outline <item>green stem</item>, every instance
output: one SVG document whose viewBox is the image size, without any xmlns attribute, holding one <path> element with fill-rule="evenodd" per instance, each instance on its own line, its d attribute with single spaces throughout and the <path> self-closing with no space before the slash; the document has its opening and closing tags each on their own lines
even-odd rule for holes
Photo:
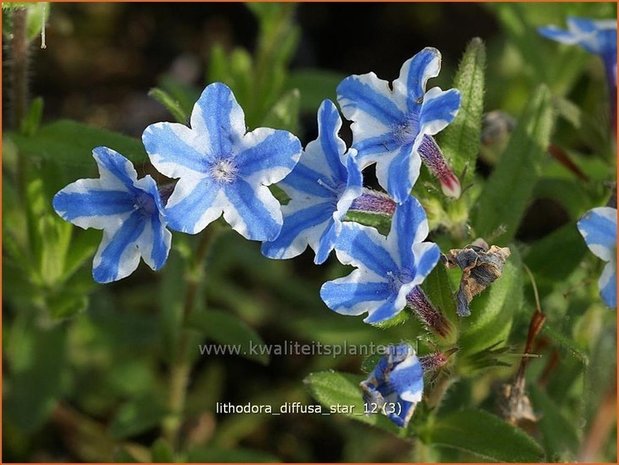
<svg viewBox="0 0 619 465">
<path fill-rule="evenodd" d="M 174 359 L 170 367 L 170 380 L 168 400 L 168 406 L 169 414 L 165 419 L 162 426 L 162 432 L 165 439 L 174 447 L 178 447 L 180 429 L 181 429 L 192 365 L 191 356 L 191 348 L 192 332 L 186 328 L 187 323 L 196 306 L 201 286 L 204 281 L 204 273 L 205 263 L 211 246 L 221 230 L 219 223 L 213 223 L 210 227 L 202 236 L 187 274 L 187 286 L 181 321 L 179 343 Z"/>
</svg>

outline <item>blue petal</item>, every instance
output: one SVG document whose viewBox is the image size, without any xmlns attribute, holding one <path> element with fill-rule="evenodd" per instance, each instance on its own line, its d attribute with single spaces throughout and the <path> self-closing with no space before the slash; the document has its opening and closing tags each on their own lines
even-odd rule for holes
<svg viewBox="0 0 619 465">
<path fill-rule="evenodd" d="M 332 189 L 325 185 L 324 175 L 310 168 L 305 163 L 303 159 L 295 167 L 289 175 L 284 179 L 280 185 L 281 188 L 288 193 L 287 186 L 299 192 L 305 193 L 317 197 L 327 199 L 336 197 Z"/>
<path fill-rule="evenodd" d="M 263 243 L 261 249 L 263 255 L 270 258 L 290 258 L 300 255 L 305 249 L 308 243 L 308 239 L 305 235 L 307 230 L 327 221 L 331 218 L 333 211 L 333 205 L 329 203 L 318 203 L 284 216 L 283 223 L 280 233 L 275 240 Z"/>
<path fill-rule="evenodd" d="M 97 163 L 102 182 L 106 183 L 115 180 L 121 184 L 118 187 L 122 186 L 129 191 L 134 191 L 134 183 L 137 179 L 137 174 L 131 162 L 119 153 L 107 147 L 100 146 L 93 149 L 93 156 Z"/>
<path fill-rule="evenodd" d="M 341 161 L 340 155 L 346 152 L 346 144 L 339 138 L 338 133 L 341 127 L 342 123 L 339 113 L 334 103 L 329 100 L 324 100 L 321 105 L 318 111 L 318 128 L 319 134 L 318 139 L 322 148 L 322 152 L 333 176 L 342 181 L 346 181 L 347 174 L 346 170 Z"/>
<path fill-rule="evenodd" d="M 416 284 L 420 284 L 427 277 L 437 264 L 440 257 L 440 249 L 436 244 L 428 242 L 413 245 L 413 251 L 415 259 L 415 278 Z"/>
<path fill-rule="evenodd" d="M 327 282 L 321 287 L 320 294 L 322 299 L 328 307 L 338 313 L 347 315 L 364 313 L 365 309 L 358 310 L 360 305 L 367 302 L 379 302 L 390 298 L 392 294 L 392 290 L 387 282 L 338 282 L 337 280 Z"/>
<path fill-rule="evenodd" d="M 165 225 L 161 222 L 159 214 L 157 214 L 152 216 L 151 221 L 151 226 L 153 234 L 152 241 L 152 249 L 150 259 L 149 261 L 152 262 L 154 270 L 158 270 L 166 263 L 170 248 L 170 244 L 166 237 L 166 230 Z"/>
<path fill-rule="evenodd" d="M 423 369 L 416 355 L 411 354 L 402 362 L 395 367 L 389 376 L 389 381 L 399 395 L 405 400 L 418 403 L 421 399 L 423 391 Z"/>
<path fill-rule="evenodd" d="M 336 249 L 341 262 L 345 264 L 351 264 L 358 267 L 366 269 L 381 277 L 387 277 L 389 273 L 397 272 L 398 268 L 392 256 L 386 248 L 386 240 L 375 229 L 354 223 L 347 222 L 342 225 L 342 230 L 336 242 Z"/>
<path fill-rule="evenodd" d="M 402 145 L 402 141 L 392 132 L 388 132 L 381 135 L 360 140 L 356 142 L 353 146 L 357 151 L 358 155 L 357 157 L 361 166 L 367 166 L 373 162 L 377 161 L 377 157 L 371 158 L 372 155 L 380 155 L 398 150 Z"/>
<path fill-rule="evenodd" d="M 315 255 L 314 263 L 318 265 L 324 263 L 327 259 L 332 250 L 334 249 L 338 234 L 338 225 L 332 220 L 324 231 L 319 240 L 317 249 Z"/>
<path fill-rule="evenodd" d="M 232 152 L 233 144 L 243 136 L 246 131 L 243 112 L 229 87 L 221 83 L 213 83 L 206 87 L 194 106 L 191 117 L 191 126 L 193 130 L 202 133 L 208 140 L 210 152 L 213 156 L 227 156 Z"/>
<path fill-rule="evenodd" d="M 220 190 L 218 186 L 207 178 L 203 178 L 192 183 L 186 182 L 182 180 L 177 183 L 175 190 L 170 198 L 166 207 L 165 214 L 169 227 L 174 230 L 194 234 L 198 233 L 206 227 L 210 222 L 221 215 L 221 208 L 217 209 L 214 203 Z M 207 215 L 207 211 L 215 209 L 212 215 Z"/>
<path fill-rule="evenodd" d="M 146 223 L 143 215 L 139 212 L 133 212 L 128 218 L 106 243 L 102 242 L 102 248 L 95 258 L 96 263 L 93 269 L 93 278 L 100 283 L 106 283 L 120 279 L 128 274 L 127 271 L 132 272 L 135 267 L 133 263 L 129 264 L 126 262 L 132 262 L 137 252 L 136 242 L 142 233 Z"/>
<path fill-rule="evenodd" d="M 416 198 L 409 195 L 407 199 L 402 204 L 397 206 L 395 211 L 389 236 L 390 243 L 397 247 L 399 254 L 401 267 L 410 268 L 414 267 L 413 245 L 422 242 L 426 237 L 428 233 L 428 225 L 426 215 L 424 209 Z"/>
<path fill-rule="evenodd" d="M 393 413 L 388 413 L 387 416 L 393 423 L 400 427 L 405 428 L 410 420 L 417 404 L 418 403 L 409 402 L 401 400 L 397 400 L 396 403 L 398 406 Z"/>
<path fill-rule="evenodd" d="M 578 35 L 566 30 L 560 29 L 554 26 L 548 26 L 544 27 L 538 27 L 538 33 L 543 36 L 552 40 L 563 43 L 568 44 L 575 44 L 579 42 L 579 38 Z"/>
<path fill-rule="evenodd" d="M 349 114 L 356 111 L 363 113 L 387 126 L 391 126 L 403 120 L 404 116 L 402 112 L 394 102 L 392 94 L 386 85 L 383 93 L 369 83 L 375 81 L 381 82 L 372 74 L 349 76 L 340 83 L 337 88 L 338 99 L 345 114 Z"/>
<path fill-rule="evenodd" d="M 451 89 L 447 91 L 442 91 L 438 88 L 434 88 L 426 93 L 421 109 L 420 118 L 421 133 L 432 135 L 437 133 L 449 124 L 455 117 L 460 106 L 461 98 L 459 91 L 456 89 Z"/>
<path fill-rule="evenodd" d="M 611 262 L 606 265 L 599 281 L 601 295 L 606 305 L 613 309 L 617 307 L 616 298 L 616 284 L 617 280 L 615 263 Z"/>
<path fill-rule="evenodd" d="M 397 203 L 401 203 L 409 197 L 412 189 L 417 179 L 419 172 L 420 161 L 419 157 L 416 153 L 412 153 L 412 148 L 410 144 L 402 146 L 402 147 L 397 155 L 389 163 L 386 188 L 389 193 Z"/>
<path fill-rule="evenodd" d="M 147 127 L 142 136 L 143 143 L 152 163 L 158 171 L 171 178 L 178 178 L 191 172 L 206 173 L 212 156 L 207 154 L 206 147 L 199 147 L 199 135 L 182 124 L 164 122 L 153 124 Z"/>
<path fill-rule="evenodd" d="M 429 78 L 435 77 L 439 75 L 441 57 L 440 53 L 437 49 L 430 47 L 426 47 L 410 59 L 406 61 L 402 67 L 398 80 L 394 81 L 394 87 L 401 85 L 403 91 L 407 96 L 407 105 L 409 112 L 418 111 L 421 100 L 425 92 L 426 83 Z"/>
<path fill-rule="evenodd" d="M 282 225 L 282 219 L 281 208 L 279 204 L 269 191 L 267 187 L 261 186 L 254 187 L 241 179 L 223 186 L 228 205 L 224 209 L 224 219 L 238 232 L 249 240 L 268 241 L 275 239 L 280 232 Z"/>
<path fill-rule="evenodd" d="M 595 255 L 607 261 L 611 259 L 614 255 L 617 239 L 617 219 L 616 221 L 617 210 L 609 207 L 599 207 L 589 211 L 578 221 L 577 225 L 580 232 L 588 246 Z"/>
<path fill-rule="evenodd" d="M 71 187 L 75 185 L 75 183 L 55 194 L 53 201 L 53 207 L 58 214 L 65 220 L 70 221 L 82 217 L 92 217 L 116 215 L 128 212 L 133 210 L 134 196 L 125 191 L 97 190 L 94 189 L 82 191 L 69 191 Z"/>
<path fill-rule="evenodd" d="M 390 319 L 397 315 L 403 308 L 396 305 L 397 300 L 397 296 L 392 293 L 389 298 L 379 307 L 375 310 L 368 313 L 368 315 L 363 321 L 366 323 L 373 324 L 382 322 Z"/>
<path fill-rule="evenodd" d="M 259 173 L 268 175 L 269 179 L 263 183 L 267 185 L 282 179 L 295 167 L 302 151 L 300 141 L 288 131 L 260 128 L 245 136 L 243 143 L 249 145 L 236 155 L 235 159 L 238 165 L 239 175 L 244 178 L 250 177 Z"/>
</svg>

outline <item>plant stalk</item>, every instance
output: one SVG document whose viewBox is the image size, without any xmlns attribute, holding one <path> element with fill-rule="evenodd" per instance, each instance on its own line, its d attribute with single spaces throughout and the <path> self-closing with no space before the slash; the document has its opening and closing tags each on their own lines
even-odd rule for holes
<svg viewBox="0 0 619 465">
<path fill-rule="evenodd" d="M 162 430 L 163 436 L 174 449 L 178 447 L 180 431 L 183 421 L 183 417 L 191 371 L 191 343 L 192 335 L 191 330 L 187 329 L 187 324 L 191 315 L 195 309 L 204 278 L 204 267 L 211 246 L 221 230 L 219 224 L 213 223 L 208 231 L 204 232 L 196 251 L 186 277 L 187 285 L 181 320 L 179 343 L 174 359 L 170 367 L 170 378 L 168 402 L 169 414 L 162 424 Z"/>
</svg>

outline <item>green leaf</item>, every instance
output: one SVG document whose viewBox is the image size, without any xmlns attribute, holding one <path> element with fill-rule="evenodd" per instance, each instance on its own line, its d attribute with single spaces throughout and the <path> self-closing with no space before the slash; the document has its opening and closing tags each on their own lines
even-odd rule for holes
<svg viewBox="0 0 619 465">
<path fill-rule="evenodd" d="M 577 430 L 577 425 L 572 421 L 564 416 L 559 407 L 550 396 L 533 384 L 530 388 L 531 399 L 535 414 L 539 416 L 539 427 L 542 433 L 542 441 L 549 461 L 558 462 L 568 462 L 574 460 L 578 448 L 580 443 Z"/>
<path fill-rule="evenodd" d="M 164 90 L 157 88 L 152 88 L 148 93 L 148 95 L 161 104 L 168 110 L 178 123 L 186 124 L 188 120 L 188 116 L 186 112 L 181 108 L 180 103 Z"/>
<path fill-rule="evenodd" d="M 188 453 L 187 462 L 192 463 L 232 463 L 230 462 L 243 463 L 253 462 L 260 463 L 275 463 L 282 462 L 278 458 L 266 452 L 245 448 L 239 448 L 231 449 L 216 447 L 210 445 L 192 449 Z"/>
<path fill-rule="evenodd" d="M 349 417 L 361 422 L 372 425 L 393 433 L 397 433 L 398 429 L 391 421 L 381 414 L 365 415 L 364 403 L 362 393 L 359 387 L 362 377 L 350 374 L 333 371 L 320 372 L 312 373 L 305 378 L 304 381 L 313 397 L 326 407 L 333 408 L 348 406 L 353 414 L 345 414 Z"/>
<path fill-rule="evenodd" d="M 20 127 L 20 133 L 26 136 L 31 136 L 36 133 L 40 125 L 41 120 L 43 112 L 44 100 L 40 97 L 36 97 L 38 98 L 33 99 L 26 114 L 21 122 Z"/>
<path fill-rule="evenodd" d="M 4 402 L 4 413 L 7 419 L 20 429 L 26 432 L 33 432 L 40 428 L 52 412 L 63 390 L 63 376 L 66 363 L 66 335 L 65 328 L 59 326 L 49 330 L 40 330 L 30 326 L 13 335 L 20 338 L 18 346 L 14 347 L 11 354 L 13 360 L 11 376 L 7 381 Z"/>
<path fill-rule="evenodd" d="M 461 326 L 462 333 L 459 342 L 462 354 L 475 354 L 506 340 L 510 331 L 514 314 L 518 311 L 522 303 L 523 295 L 522 289 L 523 281 L 520 258 L 516 247 L 511 247 L 511 255 L 505 263 L 502 276 L 495 281 L 471 302 L 471 316 L 462 319 Z"/>
<path fill-rule="evenodd" d="M 496 416 L 481 410 L 471 409 L 465 409 L 437 419 L 422 436 L 423 441 L 434 445 L 449 447 L 468 452 L 488 460 L 498 462 L 538 462 L 544 460 L 544 451 L 532 438 L 516 427 Z"/>
<path fill-rule="evenodd" d="M 141 142 L 137 139 L 107 130 L 90 126 L 70 120 L 60 120 L 44 126 L 33 136 L 27 137 L 16 134 L 11 135 L 20 151 L 32 156 L 50 160 L 63 165 L 85 168 L 90 168 L 90 172 L 95 172 L 95 164 L 91 155 L 93 148 L 100 146 L 106 146 L 117 151 L 135 163 L 141 163 L 146 161 L 147 157 Z"/>
<path fill-rule="evenodd" d="M 158 438 L 153 444 L 151 448 L 152 462 L 157 463 L 172 463 L 176 462 L 173 449 L 172 448 L 168 441 L 163 438 Z"/>
<path fill-rule="evenodd" d="M 298 132 L 299 122 L 299 112 L 300 94 L 298 90 L 293 89 L 282 96 L 273 106 L 263 121 L 261 126 L 287 130 L 293 133 Z"/>
<path fill-rule="evenodd" d="M 446 129 L 441 137 L 441 146 L 450 162 L 455 173 L 459 175 L 466 170 L 468 179 L 472 178 L 475 170 L 475 161 L 479 151 L 481 132 L 481 125 L 484 102 L 484 74 L 486 59 L 485 45 L 480 38 L 474 38 L 468 45 L 461 61 L 452 86 L 461 92 L 461 107 L 455 119 Z M 464 178 L 461 183 L 466 184 Z"/>
<path fill-rule="evenodd" d="M 286 89 L 298 89 L 300 93 L 300 111 L 305 112 L 316 113 L 320 105 L 324 99 L 330 99 L 336 102 L 336 89 L 340 82 L 346 77 L 344 74 L 318 69 L 302 69 L 291 73 L 286 83 Z"/>
<path fill-rule="evenodd" d="M 576 359 L 578 362 L 584 366 L 588 366 L 589 362 L 589 358 L 581 347 L 578 345 L 570 338 L 564 335 L 549 324 L 547 322 L 542 330 L 542 334 L 550 339 L 565 353 Z"/>
<path fill-rule="evenodd" d="M 345 218 L 346 220 L 356 222 L 368 226 L 375 227 L 380 232 L 385 235 L 387 235 L 391 226 L 391 216 L 382 214 L 376 214 L 365 212 L 349 210 Z"/>
<path fill-rule="evenodd" d="M 556 285 L 562 283 L 578 266 L 587 252 L 585 243 L 574 222 L 570 222 L 536 242 L 531 246 L 525 256 L 524 261 L 534 275 L 538 283 L 544 291 L 549 290 Z"/>
<path fill-rule="evenodd" d="M 267 366 L 269 360 L 269 354 L 260 352 L 264 350 L 264 343 L 258 333 L 233 314 L 219 310 L 209 309 L 207 311 L 190 315 L 188 326 L 201 332 L 208 338 L 213 340 L 220 344 L 240 347 L 239 355 Z"/>
<path fill-rule="evenodd" d="M 550 139 L 554 120 L 548 88 L 540 86 L 531 99 L 495 169 L 485 184 L 474 212 L 473 224 L 477 235 L 487 237 L 499 232 L 493 242 L 500 244 L 508 244 L 514 237 L 519 224 L 532 195 L 536 183 L 540 175 L 542 165 Z"/>
<path fill-rule="evenodd" d="M 453 325 L 454 330 L 449 336 L 450 342 L 454 342 L 457 337 L 455 329 L 459 323 L 459 318 L 456 312 L 456 304 L 455 297 L 445 265 L 440 261 L 431 273 L 424 281 L 422 287 L 426 294 L 437 310 L 441 312 Z"/>
<path fill-rule="evenodd" d="M 50 4 L 49 2 L 37 2 L 28 5 L 28 9 L 26 23 L 27 36 L 30 41 L 34 40 L 38 36 L 42 34 L 49 16 Z"/>
<path fill-rule="evenodd" d="M 129 401 L 121 406 L 113 417 L 108 430 L 111 436 L 115 439 L 122 439 L 134 436 L 140 434 L 158 426 L 166 413 L 166 409 L 161 402 L 153 397 L 142 397 Z"/>
</svg>

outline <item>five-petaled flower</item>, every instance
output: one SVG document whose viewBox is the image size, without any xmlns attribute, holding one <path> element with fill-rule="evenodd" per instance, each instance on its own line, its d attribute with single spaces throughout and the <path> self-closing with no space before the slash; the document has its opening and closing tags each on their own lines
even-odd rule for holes
<svg viewBox="0 0 619 465">
<path fill-rule="evenodd" d="M 385 238 L 374 228 L 350 222 L 345 222 L 335 245 L 336 255 L 341 263 L 352 265 L 357 268 L 348 276 L 327 282 L 321 287 L 321 297 L 328 307 L 338 313 L 346 315 L 360 315 L 367 312 L 368 316 L 363 320 L 368 323 L 377 323 L 385 321 L 397 315 L 418 294 L 417 289 L 439 260 L 440 252 L 436 244 L 429 242 L 423 242 L 428 233 L 428 225 L 425 213 L 422 207 L 414 197 L 409 196 L 407 200 L 398 206 L 394 214 L 389 235 Z"/>
<path fill-rule="evenodd" d="M 382 357 L 366 380 L 360 383 L 366 405 L 366 411 L 378 411 L 383 413 L 398 426 L 406 428 L 414 412 L 416 405 L 422 400 L 424 384 L 423 379 L 424 370 L 414 350 L 409 344 L 402 343 L 396 345 L 392 345 L 387 348 L 387 354 Z"/>
<path fill-rule="evenodd" d="M 599 286 L 602 298 L 607 305 L 611 308 L 616 308 L 616 261 L 617 239 L 617 209 L 609 207 L 598 207 L 587 212 L 578 222 L 578 228 L 586 243 L 591 252 L 604 261 L 608 262 L 605 267 L 599 280 Z"/>
<path fill-rule="evenodd" d="M 456 117 L 460 104 L 460 94 L 455 88 L 444 92 L 437 86 L 425 92 L 427 80 L 439 74 L 441 57 L 437 49 L 427 47 L 405 62 L 401 69 L 399 77 L 394 81 L 391 89 L 388 82 L 380 79 L 373 73 L 349 76 L 340 83 L 337 89 L 338 99 L 344 116 L 352 122 L 353 146 L 358 152 L 358 161 L 362 168 L 376 162 L 376 175 L 381 186 L 400 204 L 406 200 L 418 177 L 422 158 L 419 153 L 425 140 L 428 145 L 431 141 L 426 136 L 431 136 L 442 130 Z M 451 172 L 445 179 L 449 179 L 449 185 L 443 185 L 443 189 L 456 197 L 460 195 L 460 185 Z M 430 164 L 434 174 L 439 166 L 443 169 L 449 165 L 442 160 Z M 434 150 L 425 157 L 442 157 L 440 151 Z"/>
<path fill-rule="evenodd" d="M 361 195 L 363 181 L 362 174 L 354 159 L 355 149 L 346 152 L 346 144 L 337 136 L 342 123 L 337 109 L 331 101 L 325 99 L 318 112 L 318 138 L 308 144 L 299 162 L 290 174 L 279 185 L 291 199 L 283 208 L 284 222 L 280 235 L 273 241 L 263 243 L 262 253 L 269 258 L 292 258 L 302 253 L 308 245 L 315 251 L 315 263 L 320 264 L 324 262 L 333 248 L 342 226 L 341 221 L 350 207 L 354 199 Z"/>
<path fill-rule="evenodd" d="M 92 228 L 103 230 L 103 239 L 94 258 L 93 275 L 96 282 L 105 283 L 121 279 L 131 274 L 137 267 L 141 256 L 154 271 L 160 269 L 166 261 L 171 243 L 171 233 L 167 230 L 161 200 L 155 181 L 149 176 L 139 179 L 132 163 L 120 154 L 106 147 L 97 147 L 93 151 L 100 175 L 99 179 L 81 179 L 65 187 L 56 194 L 53 200 L 53 207 L 62 218 L 85 229 Z"/>
<path fill-rule="evenodd" d="M 193 234 L 198 233 L 223 213 L 224 218 L 233 228 L 247 239 L 260 241 L 273 240 L 279 234 L 282 224 L 281 206 L 266 186 L 282 180 L 295 166 L 301 154 L 302 148 L 298 139 L 288 131 L 260 128 L 247 133 L 243 112 L 230 89 L 222 83 L 215 83 L 206 87 L 193 109 L 190 122 L 191 128 L 175 123 L 156 123 L 147 127 L 143 134 L 143 143 L 155 168 L 167 177 L 179 179 L 166 205 L 166 216 L 171 229 Z"/>
</svg>

